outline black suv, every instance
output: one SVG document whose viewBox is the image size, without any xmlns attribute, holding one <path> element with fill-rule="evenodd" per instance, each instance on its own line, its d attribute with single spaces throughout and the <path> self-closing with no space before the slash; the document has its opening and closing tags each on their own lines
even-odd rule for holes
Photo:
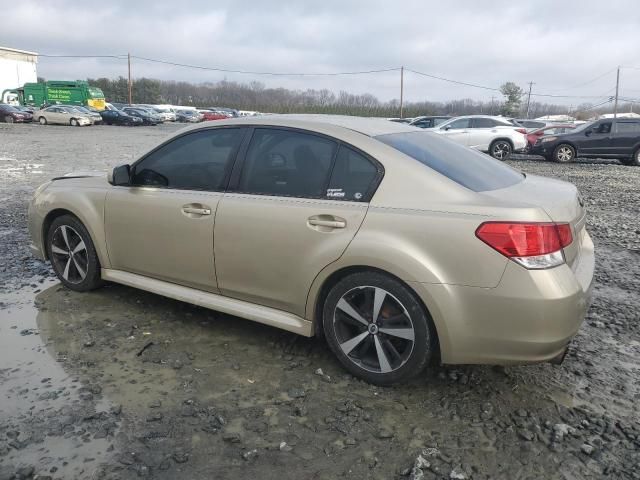
<svg viewBox="0 0 640 480">
<path fill-rule="evenodd" d="M 543 156 L 550 160 L 564 163 L 574 161 L 576 157 L 595 158 L 610 158 L 619 159 L 623 164 L 628 165 L 640 166 L 640 119 L 623 118 L 605 119 L 582 125 L 566 134 L 548 136 L 539 138 L 531 149 L 529 153 Z"/>
</svg>

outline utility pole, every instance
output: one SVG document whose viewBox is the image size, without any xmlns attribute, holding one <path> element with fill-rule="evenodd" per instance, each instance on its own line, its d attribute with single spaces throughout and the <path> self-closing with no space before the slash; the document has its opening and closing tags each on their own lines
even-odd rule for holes
<svg viewBox="0 0 640 480">
<path fill-rule="evenodd" d="M 129 52 L 128 55 L 128 97 L 129 105 L 133 104 L 132 103 L 132 90 L 131 69 L 131 57 Z"/>
<path fill-rule="evenodd" d="M 620 66 L 618 66 L 617 70 L 616 85 L 615 94 L 614 113 L 614 117 L 612 118 L 616 119 L 617 117 L 618 100 L 619 90 L 619 88 Z"/>
<path fill-rule="evenodd" d="M 401 66 L 400 85 L 400 118 L 403 118 L 403 84 L 404 68 L 405 67 Z"/>
<path fill-rule="evenodd" d="M 495 96 L 491 96 L 490 113 L 490 115 L 493 115 L 494 112 L 493 108 Z"/>
<path fill-rule="evenodd" d="M 530 106 L 531 93 L 532 89 L 532 85 L 536 83 L 535 82 L 531 82 L 533 81 L 529 82 L 529 88 L 527 104 L 526 111 L 526 117 L 528 120 L 529 116 Z"/>
</svg>

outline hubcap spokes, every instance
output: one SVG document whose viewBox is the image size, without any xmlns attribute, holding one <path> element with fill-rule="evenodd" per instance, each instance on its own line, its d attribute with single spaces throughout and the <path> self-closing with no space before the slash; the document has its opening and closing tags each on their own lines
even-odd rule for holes
<svg viewBox="0 0 640 480">
<path fill-rule="evenodd" d="M 66 281 L 76 284 L 81 282 L 86 278 L 88 265 L 88 255 L 85 243 L 82 238 L 75 229 L 67 225 L 62 225 L 56 229 L 52 237 L 51 252 L 51 259 L 56 269 Z"/>
<path fill-rule="evenodd" d="M 411 319 L 406 309 L 398 299 L 382 288 L 370 286 L 355 287 L 343 295 L 335 307 L 333 322 L 338 342 L 344 354 L 357 365 L 365 370 L 377 373 L 389 373 L 401 367 L 410 357 L 415 339 L 415 333 Z"/>
<path fill-rule="evenodd" d="M 510 147 L 508 144 L 504 143 L 498 143 L 494 148 L 494 156 L 499 159 L 503 159 L 504 158 L 508 155 L 510 151 Z"/>
<path fill-rule="evenodd" d="M 572 151 L 568 148 L 564 147 L 559 150 L 559 157 L 561 161 L 566 161 L 570 160 L 572 156 Z"/>
</svg>

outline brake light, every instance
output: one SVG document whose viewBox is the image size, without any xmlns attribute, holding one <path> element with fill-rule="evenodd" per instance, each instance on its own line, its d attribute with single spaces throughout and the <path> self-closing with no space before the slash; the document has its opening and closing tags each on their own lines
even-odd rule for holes
<svg viewBox="0 0 640 480">
<path fill-rule="evenodd" d="M 563 248 L 571 244 L 573 240 L 570 224 L 544 223 L 494 222 L 485 222 L 479 226 L 476 232 L 476 236 L 492 248 L 528 269 L 539 269 L 553 267 L 564 263 Z"/>
</svg>

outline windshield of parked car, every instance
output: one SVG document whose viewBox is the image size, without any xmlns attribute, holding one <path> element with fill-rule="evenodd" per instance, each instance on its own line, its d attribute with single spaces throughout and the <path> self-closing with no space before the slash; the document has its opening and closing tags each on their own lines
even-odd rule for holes
<svg viewBox="0 0 640 480">
<path fill-rule="evenodd" d="M 0 109 L 4 112 L 19 112 L 19 110 L 13 106 L 9 105 L 0 105 Z"/>
<path fill-rule="evenodd" d="M 524 176 L 520 173 L 501 162 L 481 153 L 455 143 L 429 132 L 407 132 L 381 135 L 374 138 L 413 158 L 421 163 L 463 186 L 477 192 L 493 190 L 509 187 L 523 180 Z"/>
</svg>

